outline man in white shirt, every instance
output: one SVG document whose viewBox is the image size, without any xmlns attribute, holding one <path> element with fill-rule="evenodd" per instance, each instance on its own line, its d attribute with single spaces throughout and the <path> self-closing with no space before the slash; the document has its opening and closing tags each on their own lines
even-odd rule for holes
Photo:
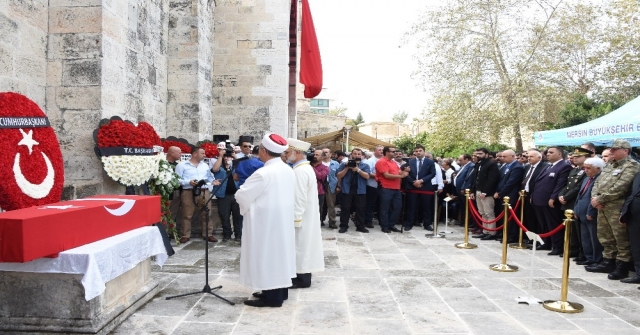
<svg viewBox="0 0 640 335">
<path fill-rule="evenodd" d="M 379 194 L 378 183 L 375 178 L 376 173 L 375 169 L 375 165 L 382 156 L 383 146 L 379 145 L 375 147 L 372 157 L 365 161 L 369 166 L 371 170 L 370 173 L 370 177 L 367 181 L 367 194 L 365 212 L 365 221 L 364 225 L 368 228 L 373 228 L 373 223 L 372 223 L 374 212 L 377 212 L 378 208 L 377 208 L 376 204 L 378 204 Z"/>
</svg>

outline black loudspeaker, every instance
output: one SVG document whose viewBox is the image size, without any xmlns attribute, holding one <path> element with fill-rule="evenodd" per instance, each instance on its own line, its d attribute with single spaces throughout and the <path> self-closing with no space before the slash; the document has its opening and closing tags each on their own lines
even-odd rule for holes
<svg viewBox="0 0 640 335">
<path fill-rule="evenodd" d="M 243 143 L 244 142 L 248 142 L 252 144 L 253 144 L 254 140 L 254 137 L 252 136 L 247 136 L 243 135 L 239 137 L 238 143 L 239 145 Z"/>
<path fill-rule="evenodd" d="M 225 135 L 217 134 L 218 135 L 213 135 L 213 142 L 216 143 L 223 142 L 229 139 L 229 135 Z"/>
</svg>

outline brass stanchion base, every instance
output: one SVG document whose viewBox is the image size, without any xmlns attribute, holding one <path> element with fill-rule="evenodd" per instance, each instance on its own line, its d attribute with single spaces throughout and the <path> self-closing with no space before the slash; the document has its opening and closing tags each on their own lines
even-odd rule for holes
<svg viewBox="0 0 640 335">
<path fill-rule="evenodd" d="M 513 265 L 505 264 L 491 264 L 489 268 L 494 271 L 503 272 L 514 272 L 518 271 L 518 267 Z"/>
<path fill-rule="evenodd" d="M 562 301 L 546 300 L 543 304 L 543 308 L 553 311 L 563 313 L 579 313 L 584 311 L 584 306 L 580 304 L 566 301 Z"/>
<path fill-rule="evenodd" d="M 532 249 L 525 243 L 510 243 L 512 244 L 508 244 L 508 247 L 515 249 Z"/>
<path fill-rule="evenodd" d="M 477 248 L 477 245 L 469 243 L 457 243 L 459 244 L 455 244 L 455 247 L 462 249 L 473 249 Z"/>
</svg>

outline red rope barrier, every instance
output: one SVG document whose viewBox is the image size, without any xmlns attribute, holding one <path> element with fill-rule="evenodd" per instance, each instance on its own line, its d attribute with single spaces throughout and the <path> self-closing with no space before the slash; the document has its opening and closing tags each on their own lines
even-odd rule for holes
<svg viewBox="0 0 640 335">
<path fill-rule="evenodd" d="M 486 227 L 484 226 L 480 223 L 479 222 L 483 222 L 487 223 L 487 221 L 484 221 L 480 215 L 475 208 L 472 207 L 471 209 L 471 213 L 478 223 L 477 224 L 483 229 L 489 231 L 497 231 L 502 230 L 504 225 L 498 226 L 500 227 L 492 228 Z M 503 216 L 504 213 L 503 212 L 501 216 Z"/>
<path fill-rule="evenodd" d="M 493 220 L 487 221 L 483 219 L 482 218 L 480 214 L 471 200 L 469 199 L 470 208 L 477 213 L 481 221 L 484 223 L 490 224 L 495 223 L 502 219 L 504 215 L 504 211 L 503 211 Z"/>
<path fill-rule="evenodd" d="M 551 236 L 555 234 L 564 229 L 564 225 L 562 222 L 561 224 L 551 231 L 543 234 L 537 234 L 542 238 L 546 238 Z M 514 220 L 520 227 L 525 233 L 529 231 L 527 228 L 523 226 L 513 209 L 510 209 L 511 216 Z"/>
</svg>

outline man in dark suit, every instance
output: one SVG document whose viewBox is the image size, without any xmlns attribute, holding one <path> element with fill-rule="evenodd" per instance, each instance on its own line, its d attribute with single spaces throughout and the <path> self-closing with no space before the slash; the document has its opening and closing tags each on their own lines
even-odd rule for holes
<svg viewBox="0 0 640 335">
<path fill-rule="evenodd" d="M 640 282 L 640 173 L 636 173 L 632 183 L 632 187 L 630 195 L 627 198 L 621 209 L 620 222 L 621 223 L 626 225 L 628 229 L 633 261 L 636 273 L 633 277 L 622 279 L 621 282 L 639 284 Z"/>
<path fill-rule="evenodd" d="M 458 157 L 458 163 L 460 168 L 454 179 L 454 183 L 456 198 L 457 203 L 458 201 L 458 207 L 459 213 L 463 213 L 461 215 L 460 225 L 464 225 L 464 218 L 465 200 L 466 202 L 465 194 L 465 190 L 470 188 L 471 181 L 469 177 L 475 165 L 472 161 L 471 155 L 467 154 L 463 154 Z"/>
<path fill-rule="evenodd" d="M 423 226 L 426 230 L 429 225 L 428 223 L 430 218 L 433 218 L 433 209 L 434 196 L 433 192 L 437 190 L 437 185 L 432 185 L 431 180 L 436 175 L 435 164 L 432 160 L 425 157 L 425 149 L 422 145 L 418 144 L 414 151 L 416 158 L 409 160 L 408 165 L 410 169 L 407 177 L 405 177 L 407 193 L 406 197 L 407 203 L 405 210 L 405 230 L 411 230 L 413 225 L 417 210 L 422 211 Z"/>
<path fill-rule="evenodd" d="M 561 190 L 566 186 L 571 167 L 563 158 L 563 150 L 558 147 L 551 147 L 547 149 L 547 155 L 549 166 L 543 171 L 539 175 L 536 180 L 535 187 L 531 197 L 537 219 L 540 223 L 544 223 L 545 231 L 535 232 L 539 234 L 551 231 L 557 227 L 563 222 L 564 218 L 560 203 L 558 197 Z M 552 249 L 548 255 L 562 255 L 564 243 L 564 234 L 557 233 L 550 237 Z"/>
<path fill-rule="evenodd" d="M 575 264 L 582 265 L 589 265 L 601 262 L 603 257 L 603 247 L 600 243 L 597 237 L 597 218 L 598 210 L 591 205 L 591 197 L 593 186 L 605 165 L 603 160 L 597 157 L 586 160 L 583 165 L 585 177 L 580 185 L 573 209 L 576 220 L 575 226 L 580 226 L 581 238 L 581 243 L 585 260 L 578 260 Z"/>
<path fill-rule="evenodd" d="M 493 196 L 496 202 L 503 203 L 502 199 L 507 196 L 509 197 L 509 203 L 513 208 L 518 200 L 521 183 L 524 175 L 524 169 L 520 163 L 516 159 L 516 153 L 512 150 L 506 150 L 500 153 L 503 162 L 503 166 L 500 170 L 500 180 Z M 508 243 L 513 243 L 517 242 L 518 232 L 518 227 L 513 220 L 509 222 L 509 230 Z"/>
<path fill-rule="evenodd" d="M 524 177 L 522 181 L 521 188 L 526 194 L 524 206 L 524 221 L 523 223 L 528 230 L 538 233 L 543 231 L 544 224 L 538 221 L 532 204 L 531 195 L 535 189 L 536 179 L 543 170 L 547 168 L 548 163 L 542 161 L 542 154 L 537 150 L 533 149 L 526 152 L 528 164 L 524 171 Z M 537 248 L 540 250 L 550 250 L 551 247 L 548 244 Z"/>
<path fill-rule="evenodd" d="M 569 210 L 574 210 L 575 202 L 582 183 L 586 176 L 583 166 L 585 160 L 593 154 L 590 150 L 583 148 L 576 148 L 571 156 L 572 162 L 575 167 L 569 173 L 567 184 L 560 193 L 558 199 L 562 205 L 561 208 L 562 211 Z M 571 257 L 576 257 L 577 261 L 582 261 L 586 260 L 581 243 L 581 225 L 575 225 L 575 229 L 571 229 Z"/>
<path fill-rule="evenodd" d="M 471 196 L 476 200 L 478 211 L 484 221 L 490 221 L 495 219 L 495 214 L 494 210 L 495 202 L 493 197 L 499 180 L 499 171 L 495 161 L 489 158 L 489 151 L 485 148 L 478 148 L 474 153 L 478 160 L 478 162 L 475 167 L 476 175 L 475 179 L 472 183 L 471 190 Z M 482 234 L 471 236 L 485 240 L 493 240 L 497 237 L 495 231 L 484 230 Z M 483 224 L 489 228 L 495 228 L 497 223 Z"/>
</svg>

